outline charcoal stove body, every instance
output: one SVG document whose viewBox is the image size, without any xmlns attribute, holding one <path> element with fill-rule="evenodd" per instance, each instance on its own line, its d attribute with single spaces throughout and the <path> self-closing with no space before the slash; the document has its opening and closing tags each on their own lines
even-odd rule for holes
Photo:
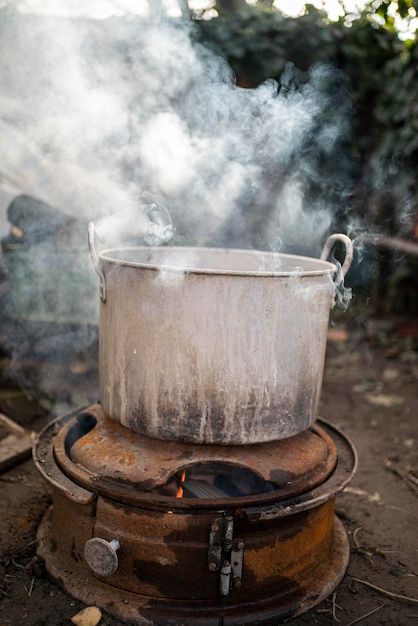
<svg viewBox="0 0 418 626">
<path fill-rule="evenodd" d="M 70 594 L 86 603 L 99 605 L 125 622 L 140 625 L 248 625 L 277 623 L 307 611 L 329 595 L 344 577 L 349 558 L 349 547 L 345 530 L 334 513 L 336 495 L 348 484 L 356 468 L 356 453 L 348 439 L 336 428 L 319 420 L 309 429 L 285 440 L 245 446 L 198 445 L 158 440 L 133 432 L 108 417 L 100 404 L 62 416 L 48 425 L 38 438 L 34 451 L 35 464 L 53 489 L 53 504 L 39 527 L 39 555 L 45 559 L 48 571 Z"/>
<path fill-rule="evenodd" d="M 348 538 L 334 511 L 336 495 L 348 484 L 356 468 L 356 453 L 347 438 L 334 427 L 317 419 L 316 408 L 321 383 L 329 314 L 333 302 L 335 266 L 323 260 L 253 251 L 182 249 L 129 249 L 96 255 L 91 227 L 89 233 L 93 261 L 101 282 L 100 345 L 100 403 L 61 417 L 47 426 L 34 445 L 34 459 L 39 470 L 52 487 L 54 502 L 39 527 L 38 550 L 52 576 L 71 594 L 89 604 L 99 605 L 129 624 L 173 626 L 238 626 L 275 623 L 305 612 L 332 592 L 346 572 L 349 556 Z M 348 268 L 352 253 L 351 241 L 344 235 L 332 235 L 327 242 L 341 241 L 347 249 L 342 273 Z M 321 259 L 330 251 L 326 243 Z"/>
</svg>

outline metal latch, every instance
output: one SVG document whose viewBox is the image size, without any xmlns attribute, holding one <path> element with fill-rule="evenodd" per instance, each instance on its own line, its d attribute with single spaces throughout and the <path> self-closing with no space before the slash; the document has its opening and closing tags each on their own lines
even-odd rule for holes
<svg viewBox="0 0 418 626">
<path fill-rule="evenodd" d="M 209 538 L 208 561 L 208 567 L 210 571 L 216 572 L 220 572 L 220 595 L 227 596 L 233 587 L 237 588 L 241 587 L 244 547 L 244 542 L 240 539 L 233 538 L 233 526 L 234 522 L 232 516 L 227 516 L 214 519 L 212 523 Z"/>
</svg>

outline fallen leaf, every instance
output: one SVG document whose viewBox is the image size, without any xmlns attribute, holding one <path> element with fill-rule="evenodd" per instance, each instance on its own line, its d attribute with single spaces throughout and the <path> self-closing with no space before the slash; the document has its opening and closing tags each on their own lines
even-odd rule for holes
<svg viewBox="0 0 418 626">
<path fill-rule="evenodd" d="M 84 374 L 89 370 L 89 366 L 88 362 L 84 359 L 77 359 L 73 361 L 69 364 L 69 369 L 72 374 Z"/>
<path fill-rule="evenodd" d="M 344 328 L 329 328 L 328 331 L 327 336 L 328 340 L 335 342 L 345 342 L 349 340 L 350 336 L 348 330 Z"/>
<path fill-rule="evenodd" d="M 377 492 L 373 493 L 368 496 L 368 500 L 373 503 L 380 504 L 382 503 L 382 499 L 379 493 Z"/>
<path fill-rule="evenodd" d="M 366 394 L 364 397 L 369 403 L 378 406 L 386 408 L 390 408 L 394 406 L 402 404 L 405 399 L 399 396 L 382 394 L 374 395 L 376 394 Z"/>
<path fill-rule="evenodd" d="M 398 369 L 392 368 L 386 368 L 383 372 L 382 377 L 385 382 L 392 382 L 396 380 L 400 376 L 400 372 Z"/>
<path fill-rule="evenodd" d="M 364 381 L 366 382 L 359 383 L 352 386 L 352 392 L 355 393 L 363 393 L 375 391 L 377 385 L 375 381 Z"/>
<path fill-rule="evenodd" d="M 71 618 L 71 622 L 77 626 L 97 626 L 101 620 L 102 614 L 99 608 L 95 606 L 90 606 L 83 609 Z"/>
</svg>

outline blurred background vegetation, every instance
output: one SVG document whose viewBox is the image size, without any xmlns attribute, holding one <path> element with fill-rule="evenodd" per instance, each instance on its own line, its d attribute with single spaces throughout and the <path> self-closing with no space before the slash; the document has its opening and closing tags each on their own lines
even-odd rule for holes
<svg viewBox="0 0 418 626">
<path fill-rule="evenodd" d="M 309 4 L 293 0 L 143 0 L 150 14 L 157 16 L 176 5 L 175 20 L 181 15 L 190 24 L 194 40 L 210 47 L 233 67 L 238 87 L 250 88 L 272 79 L 276 80 L 279 92 L 302 89 L 310 78 L 309 72 L 315 65 L 326 64 L 336 70 L 317 74 L 315 88 L 323 97 L 323 104 L 315 122 L 317 126 L 301 147 L 302 160 L 297 156 L 280 172 L 267 154 L 263 164 L 268 188 L 257 204 L 250 193 L 242 201 L 249 208 L 240 212 L 241 229 L 257 233 L 259 217 L 272 206 L 271 198 L 276 199 L 280 180 L 296 171 L 305 177 L 303 191 L 308 209 L 313 212 L 323 203 L 333 209 L 334 221 L 332 230 L 346 232 L 356 243 L 356 260 L 347 277 L 357 296 L 364 290 L 364 299 L 373 298 L 377 312 L 418 313 L 418 188 L 417 183 L 418 161 L 418 0 L 314 0 Z M 48 3 L 41 0 L 16 0 L 12 3 L 0 1 L 0 31 L 8 28 L 7 14 L 13 12 L 18 4 Z M 326 122 L 335 119 L 341 122 L 339 136 L 330 138 L 334 149 L 327 151 L 319 140 L 321 132 L 337 126 Z M 141 39 L 134 36 L 132 45 L 121 36 L 119 45 L 129 64 Z M 285 250 L 297 254 L 307 253 L 291 247 Z M 115 0 L 111 3 L 115 8 L 127 2 Z M 259 242 L 255 235 L 249 245 L 257 246 Z M 138 7 L 142 0 L 133 0 L 132 6 Z M 83 4 L 107 4 L 84 0 Z M 179 59 L 180 71 L 188 72 Z M 17 66 L 10 75 L 20 74 Z M 237 225 L 233 223 L 229 231 L 234 232 Z M 330 13 L 331 5 L 339 10 Z"/>
<path fill-rule="evenodd" d="M 272 0 L 223 0 L 218 2 L 189 2 L 187 7 L 196 25 L 196 37 L 212 47 L 228 61 L 236 75 L 237 85 L 252 88 L 273 77 L 283 86 L 283 78 L 290 63 L 294 65 L 291 81 L 303 81 L 303 73 L 318 62 L 329 63 L 341 70 L 346 82 L 346 99 L 337 103 L 344 116 L 350 108 L 352 132 L 341 145 L 341 159 L 346 161 L 345 174 L 350 180 L 350 192 L 346 198 L 338 198 L 338 186 L 336 182 L 336 201 L 340 203 L 339 212 L 341 228 L 349 228 L 343 217 L 350 214 L 350 224 L 358 220 L 359 230 L 377 235 L 377 248 L 363 246 L 363 254 L 375 256 L 375 306 L 398 313 L 418 313 L 418 248 L 401 249 L 386 237 L 418 242 L 418 223 L 417 218 L 418 196 L 417 180 L 418 166 L 418 49 L 416 36 L 418 27 L 418 0 L 396 2 L 379 0 L 364 3 L 340 2 L 340 16 L 332 19 L 323 8 L 306 5 L 297 17 L 286 16 Z M 332 178 L 337 164 L 325 160 L 322 166 L 325 174 Z M 353 283 L 369 283 L 371 276 L 361 278 L 354 273 Z"/>
</svg>

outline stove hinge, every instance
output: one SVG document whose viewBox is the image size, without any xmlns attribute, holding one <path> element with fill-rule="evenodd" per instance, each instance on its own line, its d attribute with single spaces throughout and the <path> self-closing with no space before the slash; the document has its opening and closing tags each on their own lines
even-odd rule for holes
<svg viewBox="0 0 418 626">
<path fill-rule="evenodd" d="M 209 571 L 220 572 L 220 594 L 224 596 L 228 595 L 232 588 L 241 588 L 244 547 L 244 542 L 240 539 L 233 538 L 233 530 L 234 521 L 232 516 L 225 517 L 215 518 L 212 522 L 209 536 L 208 565 Z"/>
</svg>

